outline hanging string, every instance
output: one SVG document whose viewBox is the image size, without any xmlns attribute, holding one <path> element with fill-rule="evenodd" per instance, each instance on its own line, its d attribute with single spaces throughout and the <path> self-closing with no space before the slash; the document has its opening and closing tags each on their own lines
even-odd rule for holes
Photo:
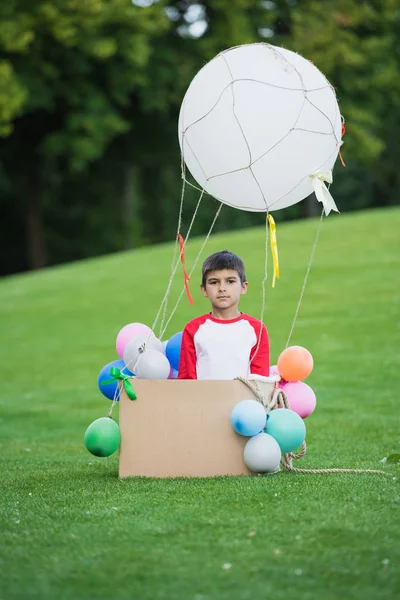
<svg viewBox="0 0 400 600">
<path fill-rule="evenodd" d="M 159 309 L 152 326 L 150 330 L 154 331 L 162 310 L 164 306 L 164 303 L 167 304 L 170 291 L 173 279 L 177 269 L 181 261 L 180 256 L 176 261 L 175 265 L 171 273 L 165 294 Z M 202 199 L 204 194 L 204 189 L 203 189 L 198 200 L 195 210 L 193 214 L 183 246 L 185 248 L 189 238 L 192 227 L 194 222 Z M 160 332 L 160 338 L 163 336 Z"/>
<path fill-rule="evenodd" d="M 288 348 L 293 332 L 297 319 L 300 308 L 304 294 L 308 279 L 315 252 L 317 245 L 320 232 L 323 220 L 324 214 L 324 209 L 322 209 L 321 217 L 320 218 L 318 227 L 311 254 L 300 295 L 291 327 L 285 348 Z"/>
<path fill-rule="evenodd" d="M 215 215 L 209 230 L 199 251 L 189 274 L 190 279 L 191 278 L 201 256 L 205 246 L 207 243 L 217 220 L 222 209 L 223 204 L 221 202 Z M 177 309 L 185 291 L 185 286 L 181 292 L 166 324 L 159 337 L 162 338 L 169 324 Z"/>
<path fill-rule="evenodd" d="M 182 182 L 180 204 L 178 218 L 178 222 L 176 236 L 174 244 L 172 263 L 171 264 L 170 278 L 171 284 L 173 277 L 174 267 L 176 260 L 177 249 L 178 241 L 182 224 L 182 217 L 184 201 L 186 181 L 185 172 L 185 165 L 181 154 L 181 174 Z M 163 328 L 164 320 L 165 322 L 166 312 L 168 303 L 169 289 L 167 288 L 166 296 L 165 301 L 163 305 L 163 309 L 160 326 L 160 333 Z"/>
<path fill-rule="evenodd" d="M 120 395 L 122 388 L 122 382 L 119 382 L 114 393 L 114 397 L 113 398 L 112 403 L 107 416 L 110 418 L 112 417 L 112 414 L 114 407 L 119 400 Z"/>
<path fill-rule="evenodd" d="M 265 234 L 264 257 L 264 276 L 261 283 L 262 297 L 261 309 L 260 320 L 261 324 L 259 333 L 257 337 L 257 345 L 255 350 L 252 356 L 249 360 L 248 373 L 250 373 L 251 364 L 255 358 L 258 352 L 260 346 L 263 329 L 265 311 L 266 303 L 266 284 L 268 277 L 268 247 L 269 241 L 268 212 L 267 217 L 265 223 Z"/>
<path fill-rule="evenodd" d="M 189 285 L 190 277 L 187 273 L 185 261 L 184 246 L 184 240 L 181 234 L 178 234 L 178 237 L 180 245 L 180 255 L 183 269 L 184 281 L 184 285 L 187 297 L 191 305 L 192 304 L 193 306 L 194 302 L 190 292 Z"/>
</svg>

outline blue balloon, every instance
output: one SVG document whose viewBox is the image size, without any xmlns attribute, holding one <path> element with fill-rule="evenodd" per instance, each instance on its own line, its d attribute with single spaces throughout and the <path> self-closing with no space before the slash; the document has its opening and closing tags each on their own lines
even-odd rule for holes
<svg viewBox="0 0 400 600">
<path fill-rule="evenodd" d="M 112 379 L 110 372 L 111 368 L 114 367 L 118 368 L 124 374 L 130 376 L 134 376 L 125 366 L 124 360 L 116 360 L 109 363 L 102 368 L 98 376 L 98 387 L 99 389 L 105 397 L 111 400 L 114 400 L 115 393 L 117 392 L 116 398 L 119 402 L 120 391 L 118 387 L 118 381 L 106 384 L 102 384 L 102 381 L 106 381 Z"/>
<path fill-rule="evenodd" d="M 255 400 L 243 400 L 235 405 L 231 412 L 230 419 L 231 424 L 234 430 L 241 435 L 251 437 L 258 434 L 265 428 L 266 420 L 266 415 L 265 410 L 261 403 Z"/>
<path fill-rule="evenodd" d="M 173 369 L 179 370 L 179 366 L 181 349 L 182 338 L 183 332 L 180 332 L 173 335 L 168 341 L 166 347 L 166 355 Z"/>
<path fill-rule="evenodd" d="M 292 452 L 302 444 L 305 439 L 306 429 L 303 419 L 296 413 L 289 409 L 280 408 L 272 411 L 267 415 L 266 432 L 273 437 L 278 443 L 281 449 L 282 453 Z"/>
</svg>

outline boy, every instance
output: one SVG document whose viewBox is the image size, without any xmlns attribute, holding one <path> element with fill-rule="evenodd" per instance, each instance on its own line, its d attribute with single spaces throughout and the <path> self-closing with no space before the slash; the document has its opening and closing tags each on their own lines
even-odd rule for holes
<svg viewBox="0 0 400 600">
<path fill-rule="evenodd" d="M 238 376 L 247 377 L 251 374 L 265 376 L 269 376 L 269 340 L 265 325 L 258 320 L 238 311 L 239 297 L 247 292 L 248 283 L 246 280 L 244 264 L 238 256 L 225 250 L 213 254 L 206 259 L 202 267 L 202 294 L 210 300 L 213 311 L 189 322 L 183 332 L 178 379 L 233 379 Z"/>
</svg>

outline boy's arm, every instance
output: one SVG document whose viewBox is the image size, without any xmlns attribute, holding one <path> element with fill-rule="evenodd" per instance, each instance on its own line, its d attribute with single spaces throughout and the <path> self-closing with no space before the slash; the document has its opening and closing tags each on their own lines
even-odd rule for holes
<svg viewBox="0 0 400 600">
<path fill-rule="evenodd" d="M 258 340 L 258 335 L 257 338 L 257 342 L 252 349 L 250 359 L 251 357 L 250 373 L 264 376 L 268 377 L 270 373 L 270 355 L 269 340 L 267 331 L 265 326 L 262 322 L 261 327 L 261 336 L 260 343 L 257 350 Z"/>
<path fill-rule="evenodd" d="M 197 379 L 196 358 L 196 353 L 193 336 L 186 327 L 183 332 L 181 348 L 180 359 L 178 374 L 178 379 Z"/>
</svg>

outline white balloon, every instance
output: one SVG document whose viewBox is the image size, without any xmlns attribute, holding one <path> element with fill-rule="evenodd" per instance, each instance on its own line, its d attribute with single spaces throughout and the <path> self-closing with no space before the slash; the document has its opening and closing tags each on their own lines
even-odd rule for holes
<svg viewBox="0 0 400 600">
<path fill-rule="evenodd" d="M 144 379 L 168 379 L 170 371 L 170 364 L 164 353 L 150 349 L 145 351 L 138 359 L 135 370 L 137 377 Z"/>
<path fill-rule="evenodd" d="M 162 347 L 163 345 L 162 351 L 165 355 L 166 353 L 166 347 L 168 343 L 169 340 L 166 340 L 162 342 Z"/>
<path fill-rule="evenodd" d="M 244 450 L 244 460 L 247 467 L 252 471 L 258 473 L 270 473 L 275 471 L 279 466 L 281 458 L 281 451 L 279 445 L 273 437 L 268 434 L 262 432 L 249 439 Z"/>
<path fill-rule="evenodd" d="M 204 66 L 193 79 L 186 93 L 181 108 L 178 127 L 181 149 L 185 163 L 200 187 L 225 204 L 248 211 L 274 211 L 295 204 L 312 193 L 314 189 L 312 175 L 316 173 L 330 173 L 335 162 L 341 145 L 341 117 L 334 90 L 323 74 L 309 61 L 294 52 L 263 43 L 243 45 L 224 51 Z"/>
<path fill-rule="evenodd" d="M 163 351 L 163 345 L 161 341 L 152 334 L 142 334 L 132 339 L 126 346 L 123 355 L 123 359 L 127 368 L 131 371 L 135 372 L 136 364 L 140 355 L 141 354 L 148 350 L 155 350 L 161 352 Z"/>
</svg>

